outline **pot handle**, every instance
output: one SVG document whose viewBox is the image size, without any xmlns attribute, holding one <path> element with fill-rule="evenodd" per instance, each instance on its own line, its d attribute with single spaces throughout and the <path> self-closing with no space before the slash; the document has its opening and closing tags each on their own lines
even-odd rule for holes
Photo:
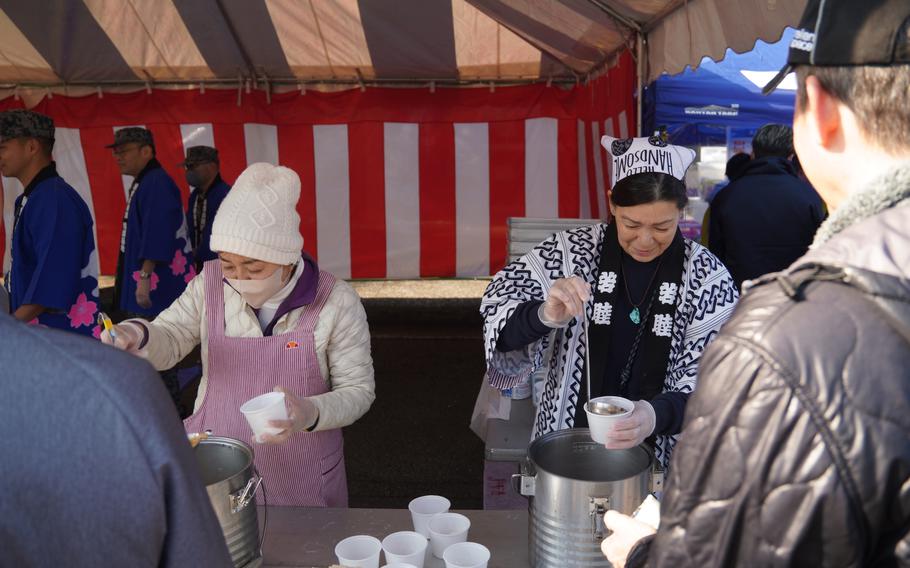
<svg viewBox="0 0 910 568">
<path fill-rule="evenodd" d="M 609 497 L 590 497 L 589 508 L 592 521 L 592 535 L 595 540 L 602 540 L 607 532 L 604 519 L 605 514 L 610 508 L 610 501 Z"/>
<path fill-rule="evenodd" d="M 253 500 L 258 489 L 262 482 L 262 477 L 257 475 L 251 478 L 243 489 L 237 491 L 229 496 L 230 500 L 231 510 L 232 514 L 237 514 L 248 506 Z"/>
<path fill-rule="evenodd" d="M 513 489 L 516 493 L 526 497 L 530 497 L 535 495 L 536 485 L 536 477 L 518 473 L 511 476 L 511 484 Z"/>
<path fill-rule="evenodd" d="M 658 464 L 656 462 L 652 468 L 650 480 L 650 492 L 655 493 L 662 492 L 664 488 L 665 474 L 665 470 Z"/>
</svg>

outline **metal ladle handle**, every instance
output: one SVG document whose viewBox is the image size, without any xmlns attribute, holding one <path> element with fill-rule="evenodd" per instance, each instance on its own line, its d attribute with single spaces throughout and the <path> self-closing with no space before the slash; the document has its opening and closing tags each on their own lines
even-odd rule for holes
<svg viewBox="0 0 910 568">
<path fill-rule="evenodd" d="M 590 349 L 591 345 L 589 333 L 589 322 L 587 306 L 587 301 L 583 308 L 583 329 L 585 345 L 585 366 L 587 402 L 591 401 L 590 356 Z M 567 264 L 564 263 L 563 268 L 564 277 L 568 279 L 574 275 L 585 281 L 579 270 L 569 275 Z M 593 303 L 593 289 L 590 299 Z"/>
<path fill-rule="evenodd" d="M 586 376 L 587 398 L 586 406 L 591 400 L 591 383 L 590 356 L 591 340 L 590 342 L 587 308 L 585 304 L 583 318 L 584 316 L 584 323 L 585 353 L 585 372 Z"/>
</svg>

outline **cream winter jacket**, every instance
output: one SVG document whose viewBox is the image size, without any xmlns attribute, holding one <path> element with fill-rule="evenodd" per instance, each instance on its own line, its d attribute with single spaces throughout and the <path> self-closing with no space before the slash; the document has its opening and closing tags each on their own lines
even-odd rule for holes
<svg viewBox="0 0 910 568">
<path fill-rule="evenodd" d="M 316 353 L 320 369 L 330 391 L 310 398 L 319 410 L 319 419 L 315 431 L 334 429 L 350 425 L 366 413 L 375 398 L 374 374 L 370 350 L 370 336 L 365 312 L 358 295 L 349 284 L 338 278 L 319 316 L 314 331 Z M 148 361 L 159 370 L 169 369 L 178 363 L 197 345 L 201 345 L 203 374 L 194 408 L 197 412 L 204 397 L 208 380 L 208 348 L 204 277 L 200 274 L 191 281 L 182 295 L 152 322 L 143 322 L 149 330 L 148 342 L 143 350 Z M 262 329 L 254 311 L 233 288 L 224 283 L 226 337 L 263 337 Z M 303 311 L 303 306 L 282 316 L 275 325 L 273 335 L 282 335 L 296 326 Z"/>
</svg>

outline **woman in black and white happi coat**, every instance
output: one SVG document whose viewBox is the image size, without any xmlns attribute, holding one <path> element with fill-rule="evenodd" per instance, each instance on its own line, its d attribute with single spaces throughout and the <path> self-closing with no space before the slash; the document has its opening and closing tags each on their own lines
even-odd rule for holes
<svg viewBox="0 0 910 568">
<path fill-rule="evenodd" d="M 498 273 L 486 290 L 482 302 L 488 380 L 493 387 L 506 390 L 525 379 L 542 365 L 548 365 L 548 374 L 536 413 L 533 438 L 564 428 L 586 427 L 585 349 L 590 342 L 591 396 L 618 395 L 636 401 L 632 415 L 619 421 L 606 442 L 608 448 L 623 449 L 651 440 L 657 460 L 666 468 L 682 422 L 687 399 L 695 388 L 700 357 L 735 307 L 739 295 L 729 272 L 704 246 L 683 237 L 678 228 L 679 217 L 688 200 L 684 183 L 671 175 L 656 172 L 635 174 L 617 181 L 609 195 L 614 222 L 583 227 L 555 234 Z M 551 341 L 555 343 L 547 361 L 542 360 Z M 589 320 L 587 337 L 585 333 L 583 310 Z"/>
</svg>

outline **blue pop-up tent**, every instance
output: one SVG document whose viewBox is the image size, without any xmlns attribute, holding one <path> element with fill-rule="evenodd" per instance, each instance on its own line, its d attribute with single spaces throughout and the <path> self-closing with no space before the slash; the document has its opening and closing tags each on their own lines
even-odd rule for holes
<svg viewBox="0 0 910 568">
<path fill-rule="evenodd" d="M 723 60 L 717 62 L 705 57 L 697 69 L 686 68 L 682 73 L 673 76 L 663 75 L 646 88 L 643 103 L 643 120 L 645 132 L 652 132 L 662 125 L 667 127 L 672 143 L 684 145 L 726 145 L 730 128 L 736 137 L 750 137 L 761 126 L 768 123 L 791 124 L 795 99 L 795 81 L 789 81 L 769 96 L 761 95 L 761 88 L 785 63 L 793 28 L 787 28 L 778 42 L 769 44 L 759 40 L 752 51 L 738 54 L 728 49 Z"/>
</svg>

